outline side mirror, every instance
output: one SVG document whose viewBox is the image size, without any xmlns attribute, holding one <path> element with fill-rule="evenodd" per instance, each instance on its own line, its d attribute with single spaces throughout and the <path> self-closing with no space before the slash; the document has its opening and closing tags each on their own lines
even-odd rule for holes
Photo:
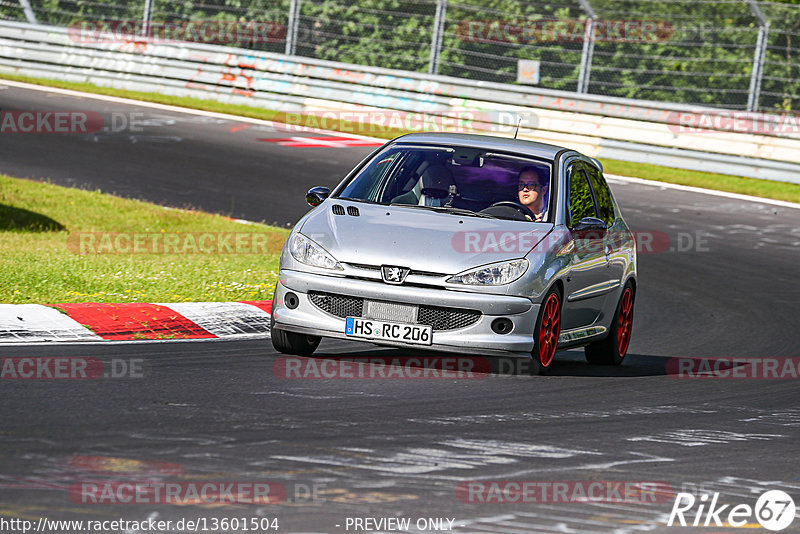
<svg viewBox="0 0 800 534">
<path fill-rule="evenodd" d="M 306 195 L 306 201 L 310 206 L 315 207 L 321 204 L 330 194 L 330 188 L 322 186 L 318 186 L 309 190 Z"/>
<path fill-rule="evenodd" d="M 603 231 L 607 230 L 607 224 L 602 220 L 598 218 L 594 217 L 585 217 L 572 227 L 572 231 L 580 232 L 591 231 Z"/>
</svg>

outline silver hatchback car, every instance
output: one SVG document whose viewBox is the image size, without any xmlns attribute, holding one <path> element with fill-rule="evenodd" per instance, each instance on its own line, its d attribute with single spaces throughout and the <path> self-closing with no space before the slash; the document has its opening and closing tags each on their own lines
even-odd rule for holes
<svg viewBox="0 0 800 534">
<path fill-rule="evenodd" d="M 382 146 L 352 170 L 333 191 L 321 186 L 308 191 L 307 202 L 315 207 L 298 222 L 283 247 L 272 313 L 272 343 L 278 352 L 310 356 L 325 336 L 377 344 L 490 356 L 511 356 L 530 359 L 534 373 L 550 369 L 557 350 L 584 345 L 588 362 L 615 366 L 621 363 L 630 343 L 636 282 L 636 243 L 604 178 L 599 162 L 567 148 L 532 142 L 479 135 L 426 133 L 404 135 Z"/>
</svg>

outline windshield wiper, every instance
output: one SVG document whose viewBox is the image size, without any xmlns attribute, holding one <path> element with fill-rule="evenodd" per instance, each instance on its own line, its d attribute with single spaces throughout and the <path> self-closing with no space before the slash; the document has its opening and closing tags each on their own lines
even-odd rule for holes
<svg viewBox="0 0 800 534">
<path fill-rule="evenodd" d="M 468 216 L 484 218 L 497 219 L 497 217 L 490 215 L 472 211 L 467 209 L 450 207 L 424 206 L 413 204 L 391 203 L 390 206 L 404 207 L 428 210 L 439 212 Z"/>
<path fill-rule="evenodd" d="M 332 197 L 341 200 L 345 200 L 349 201 L 365 203 L 379 205 L 386 205 L 385 203 L 369 200 L 357 198 L 347 197 Z"/>
<path fill-rule="evenodd" d="M 447 207 L 443 207 L 439 208 L 433 208 L 440 210 L 450 213 L 458 215 L 472 216 L 484 218 L 496 219 L 497 217 L 488 214 L 484 214 L 479 212 L 475 212 L 471 210 L 461 208 Z"/>
</svg>

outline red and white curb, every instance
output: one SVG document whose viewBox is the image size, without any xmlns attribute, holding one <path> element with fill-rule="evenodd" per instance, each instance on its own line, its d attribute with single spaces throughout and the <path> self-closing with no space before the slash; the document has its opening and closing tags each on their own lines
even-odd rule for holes
<svg viewBox="0 0 800 534">
<path fill-rule="evenodd" d="M 78 303 L 45 305 L 33 304 L 0 304 L 0 343 L 100 341 L 164 340 L 209 339 L 251 337 L 268 337 L 272 301 L 248 301 L 247 302 L 125 303 L 116 304 Z"/>
</svg>

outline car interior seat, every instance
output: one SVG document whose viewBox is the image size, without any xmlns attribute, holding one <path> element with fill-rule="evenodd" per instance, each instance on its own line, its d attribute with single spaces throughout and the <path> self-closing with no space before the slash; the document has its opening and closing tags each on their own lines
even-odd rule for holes
<svg viewBox="0 0 800 534">
<path fill-rule="evenodd" d="M 441 206 L 445 203 L 450 186 L 455 184 L 451 171 L 443 165 L 434 165 L 426 168 L 422 173 L 418 181 L 411 190 L 392 199 L 392 203 L 428 206 Z"/>
</svg>

